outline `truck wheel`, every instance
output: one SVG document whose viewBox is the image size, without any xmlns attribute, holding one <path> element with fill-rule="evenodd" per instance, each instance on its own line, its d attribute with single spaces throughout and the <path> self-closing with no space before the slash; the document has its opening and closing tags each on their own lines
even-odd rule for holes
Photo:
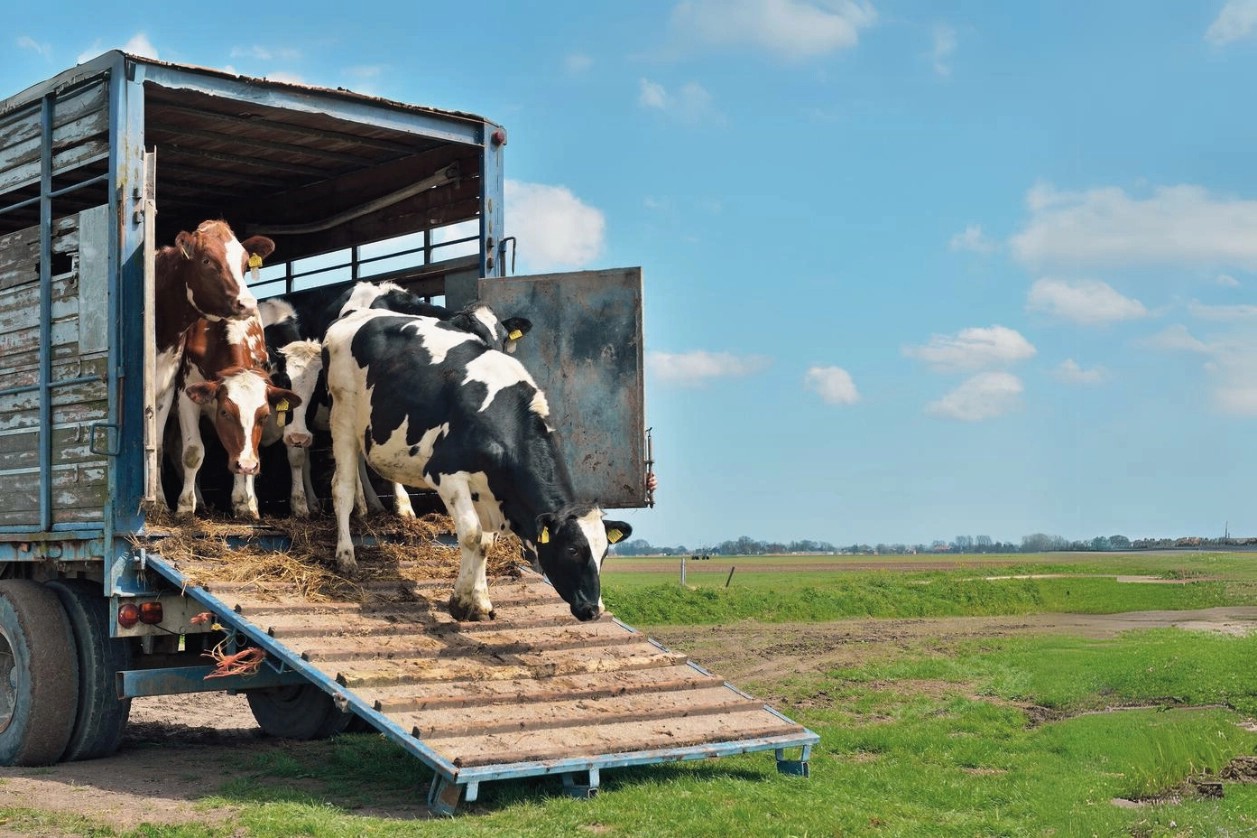
<svg viewBox="0 0 1257 838">
<path fill-rule="evenodd" d="M 53 581 L 46 584 L 56 593 L 69 618 L 78 651 L 79 677 L 78 709 L 72 734 L 62 759 L 68 761 L 98 758 L 113 754 L 120 744 L 130 711 L 131 699 L 118 699 L 116 673 L 132 667 L 132 647 L 127 641 L 109 637 L 109 603 L 100 584 L 78 579 Z"/>
<path fill-rule="evenodd" d="M 337 710 L 330 696 L 312 684 L 299 685 L 249 690 L 246 695 L 250 708 L 257 722 L 265 733 L 280 738 L 303 740 L 324 739 L 344 731 L 353 717 L 352 713 Z"/>
<path fill-rule="evenodd" d="M 78 664 L 70 622 L 55 593 L 46 587 L 30 580 L 11 579 L 0 581 L 0 764 L 25 766 L 53 764 L 62 756 L 73 730 L 78 694 Z"/>
</svg>

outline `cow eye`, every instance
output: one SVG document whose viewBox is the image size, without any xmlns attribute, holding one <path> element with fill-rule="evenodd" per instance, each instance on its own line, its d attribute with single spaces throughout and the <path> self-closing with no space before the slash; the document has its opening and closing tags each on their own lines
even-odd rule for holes
<svg viewBox="0 0 1257 838">
<path fill-rule="evenodd" d="M 207 257 L 203 257 L 202 260 L 202 264 L 208 266 L 211 264 L 211 260 Z"/>
</svg>

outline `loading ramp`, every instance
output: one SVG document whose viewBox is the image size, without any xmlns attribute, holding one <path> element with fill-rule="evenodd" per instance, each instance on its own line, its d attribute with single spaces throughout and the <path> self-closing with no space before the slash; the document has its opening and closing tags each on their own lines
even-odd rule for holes
<svg viewBox="0 0 1257 838">
<path fill-rule="evenodd" d="M 264 675 L 311 682 L 435 771 L 427 802 L 437 812 L 452 813 L 461 800 L 476 801 L 482 781 L 560 774 L 569 793 L 591 797 L 598 789 L 601 770 L 773 750 L 781 772 L 807 776 L 810 750 L 820 737 L 679 654 L 671 651 L 608 614 L 595 621 L 580 624 L 541 575 L 523 567 L 517 578 L 501 577 L 489 580 L 497 619 L 481 623 L 458 623 L 447 612 L 450 581 L 418 581 L 401 576 L 364 583 L 362 600 L 309 601 L 291 585 L 273 583 L 196 583 L 197 569 L 147 553 L 145 565 L 209 611 L 238 645 L 253 644 L 267 651 Z M 795 747 L 799 758 L 786 758 Z"/>
</svg>

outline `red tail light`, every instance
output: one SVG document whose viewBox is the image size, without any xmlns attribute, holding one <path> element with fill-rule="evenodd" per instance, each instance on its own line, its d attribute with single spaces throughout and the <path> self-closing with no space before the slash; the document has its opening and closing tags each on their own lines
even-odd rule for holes
<svg viewBox="0 0 1257 838">
<path fill-rule="evenodd" d="M 139 607 L 139 618 L 140 622 L 150 625 L 154 625 L 160 623 L 163 618 L 163 608 L 160 602 L 153 601 L 141 603 Z"/>
<path fill-rule="evenodd" d="M 127 603 L 120 606 L 118 610 L 118 623 L 125 628 L 132 628 L 140 621 L 140 608 L 133 603 Z"/>
</svg>

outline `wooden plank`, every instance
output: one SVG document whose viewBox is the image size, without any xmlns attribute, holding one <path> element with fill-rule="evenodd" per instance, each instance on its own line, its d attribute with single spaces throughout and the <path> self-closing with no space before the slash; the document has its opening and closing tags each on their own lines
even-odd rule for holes
<svg viewBox="0 0 1257 838">
<path fill-rule="evenodd" d="M 91 162 L 102 162 L 108 159 L 109 147 L 106 123 L 99 127 L 101 133 L 83 138 L 78 144 L 54 151 L 52 163 L 55 175 L 63 175 L 72 170 Z M 37 149 L 35 158 L 26 162 L 18 163 L 7 169 L 0 169 L 0 192 L 40 183 L 41 165 Z"/>
<path fill-rule="evenodd" d="M 461 767 L 586 758 L 758 739 L 774 736 L 798 735 L 800 727 L 761 709 L 676 719 L 661 719 L 567 728 L 464 736 L 437 740 L 431 743 L 435 750 Z"/>
<path fill-rule="evenodd" d="M 40 230 L 38 224 L 0 236 L 0 290 L 28 283 L 38 286 L 39 276 L 37 269 L 39 254 Z M 78 251 L 78 217 L 77 213 L 53 220 L 53 253 L 69 253 Z"/>
<path fill-rule="evenodd" d="M 54 403 L 52 414 L 53 425 L 74 425 L 106 420 L 108 404 L 104 398 L 94 401 L 84 401 L 61 405 Z M 39 426 L 40 417 L 37 409 L 12 410 L 8 405 L 9 400 L 15 400 L 26 394 L 19 394 L 11 396 L 0 396 L 0 432 L 13 431 L 26 428 L 34 428 Z M 83 385 L 87 386 L 103 386 L 101 385 Z"/>
<path fill-rule="evenodd" d="M 53 428 L 52 441 L 52 456 L 54 465 L 69 465 L 88 462 L 103 463 L 104 457 L 91 453 L 88 429 L 83 426 Z M 18 469 L 32 469 L 39 467 L 38 448 L 39 433 L 32 429 L 23 433 L 0 435 L 0 473 Z"/>
<path fill-rule="evenodd" d="M 97 112 L 103 112 L 108 106 L 108 83 L 103 79 L 99 82 L 83 86 L 58 97 L 53 108 L 54 138 L 65 133 L 66 126 L 77 122 L 85 116 Z M 36 102 L 31 106 L 17 109 L 0 117 L 0 168 L 5 167 L 7 161 L 11 159 L 11 149 L 15 146 L 39 137 L 42 132 L 40 104 Z"/>
<path fill-rule="evenodd" d="M 523 616 L 507 619 L 501 618 L 485 623 L 459 624 L 450 617 L 443 621 L 416 617 L 412 620 L 410 612 L 398 613 L 392 621 L 386 619 L 372 624 L 356 626 L 354 630 L 357 635 L 363 637 L 389 636 L 409 634 L 422 630 L 437 631 L 443 628 L 457 628 L 465 636 L 473 636 L 491 630 L 546 628 L 554 625 L 556 621 L 570 616 L 570 611 L 564 603 L 545 607 L 537 606 Z M 325 614 L 303 614 L 262 622 L 272 636 L 291 644 L 301 639 L 327 637 L 329 630 Z"/>
<path fill-rule="evenodd" d="M 99 377 L 103 382 L 107 374 L 108 361 L 107 356 L 83 357 L 74 352 L 74 344 L 62 346 L 62 352 L 55 352 L 51 369 L 51 381 L 56 382 L 91 376 Z M 35 363 L 11 364 L 11 357 L 4 358 L 4 366 L 0 368 L 0 390 L 37 385 L 39 380 L 39 367 L 37 355 L 30 359 Z M 28 353 L 18 353 L 18 359 L 25 361 Z"/>
<path fill-rule="evenodd" d="M 604 624 L 604 631 L 567 632 L 557 626 L 537 631 L 480 633 L 470 636 L 457 633 L 412 633 L 399 635 L 362 637 L 350 630 L 342 636 L 317 638 L 313 646 L 294 645 L 304 659 L 317 663 L 354 662 L 390 659 L 399 660 L 421 657 L 501 656 L 597 647 L 602 648 L 644 642 L 644 638 L 625 631 L 612 624 Z"/>
<path fill-rule="evenodd" d="M 517 655 L 512 662 L 489 665 L 482 661 L 465 659 L 414 660 L 393 664 L 372 665 L 362 664 L 335 670 L 335 679 L 350 688 L 465 679 L 490 680 L 508 680 L 610 671 L 634 668 L 672 665 L 685 662 L 685 655 L 663 652 L 656 647 L 644 644 L 628 646 L 578 654 L 568 651 Z M 325 672 L 331 673 L 333 669 L 320 667 Z"/>
<path fill-rule="evenodd" d="M 492 734 L 531 731 L 560 730 L 565 739 L 573 728 L 666 720 L 763 710 L 764 705 L 722 685 L 698 690 L 635 694 L 573 699 L 520 705 L 502 705 L 487 709 L 482 707 L 437 709 L 428 711 L 391 714 L 389 718 L 431 745 L 433 740 Z"/>
<path fill-rule="evenodd" d="M 515 680 L 455 682 L 442 684 L 414 684 L 390 687 L 367 688 L 357 691 L 360 697 L 382 712 L 395 713 L 454 707 L 489 707 L 500 704 L 515 704 L 634 694 L 649 692 L 657 693 L 698 689 L 723 685 L 723 679 L 705 674 L 686 663 L 653 668 Z"/>
</svg>

